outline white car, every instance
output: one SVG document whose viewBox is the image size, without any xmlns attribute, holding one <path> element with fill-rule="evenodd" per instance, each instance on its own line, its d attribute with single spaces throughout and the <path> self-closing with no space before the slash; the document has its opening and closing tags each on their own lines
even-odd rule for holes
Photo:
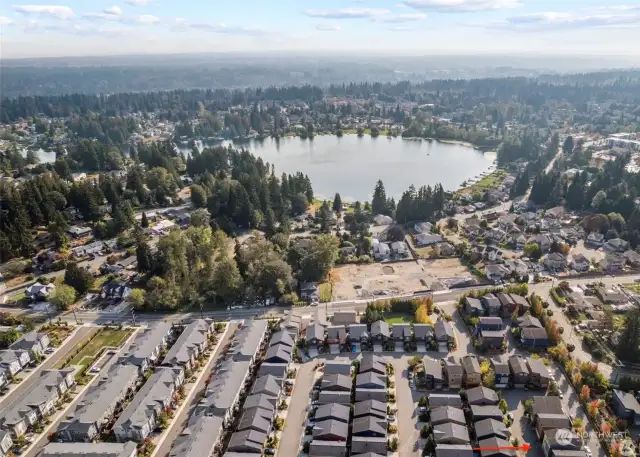
<svg viewBox="0 0 640 457">
<path fill-rule="evenodd" d="M 585 453 L 588 456 L 586 457 L 591 457 L 592 455 L 590 448 L 588 446 L 584 446 L 583 449 Z"/>
<path fill-rule="evenodd" d="M 559 392 L 558 396 L 559 396 L 560 399 L 563 399 L 564 395 L 563 396 L 563 392 Z"/>
</svg>

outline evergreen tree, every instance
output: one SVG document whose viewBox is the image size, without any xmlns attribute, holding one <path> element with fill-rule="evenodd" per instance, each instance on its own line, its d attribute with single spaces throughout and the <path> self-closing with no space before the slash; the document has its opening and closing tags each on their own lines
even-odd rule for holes
<svg viewBox="0 0 640 457">
<path fill-rule="evenodd" d="M 375 186 L 371 204 L 371 210 L 374 215 L 381 214 L 389 215 L 389 211 L 386 193 L 384 186 L 381 180 L 378 180 Z"/>
<path fill-rule="evenodd" d="M 141 222 L 140 226 L 143 228 L 148 228 L 149 226 L 149 222 L 147 216 L 145 212 L 143 212 L 141 218 Z"/>
<path fill-rule="evenodd" d="M 87 293 L 93 285 L 93 277 L 90 272 L 74 263 L 67 265 L 64 278 L 64 283 L 72 287 L 81 295 Z"/>
<path fill-rule="evenodd" d="M 341 213 L 342 211 L 342 201 L 339 193 L 336 193 L 333 201 L 333 205 L 332 207 L 333 211 L 337 213 Z"/>
<path fill-rule="evenodd" d="M 137 268 L 139 272 L 147 273 L 153 270 L 152 255 L 149 245 L 145 242 L 143 238 L 139 238 L 137 242 L 136 247 Z"/>
</svg>

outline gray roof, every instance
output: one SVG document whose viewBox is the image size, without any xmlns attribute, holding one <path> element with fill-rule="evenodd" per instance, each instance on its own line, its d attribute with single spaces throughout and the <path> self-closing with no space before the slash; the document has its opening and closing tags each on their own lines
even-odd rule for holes
<svg viewBox="0 0 640 457">
<path fill-rule="evenodd" d="M 472 414 L 474 418 L 478 416 L 485 417 L 485 418 L 490 417 L 498 417 L 502 418 L 503 414 L 499 407 L 495 405 L 471 405 L 470 407 Z"/>
<path fill-rule="evenodd" d="M 192 416 L 187 426 L 184 430 L 181 435 L 176 438 L 169 454 L 170 457 L 210 457 L 214 447 L 220 436 L 223 430 L 223 418 L 214 416 Z"/>
<path fill-rule="evenodd" d="M 517 320 L 519 326 L 523 328 L 529 327 L 533 327 L 542 328 L 542 324 L 541 324 L 540 320 L 534 317 L 529 314 L 527 314 Z"/>
<path fill-rule="evenodd" d="M 370 352 L 366 352 L 362 354 L 360 362 L 359 369 L 359 373 L 364 373 L 372 371 L 375 372 L 386 373 L 386 363 L 384 358 L 380 356 Z"/>
<path fill-rule="evenodd" d="M 362 416 L 364 417 L 354 418 L 352 425 L 352 434 L 360 434 L 366 432 L 372 432 L 378 434 L 382 434 L 386 435 L 387 429 L 386 425 L 386 421 L 382 421 L 372 416 Z"/>
<path fill-rule="evenodd" d="M 272 396 L 278 396 L 281 390 L 280 383 L 276 377 L 271 375 L 259 376 L 255 381 L 251 394 L 266 394 Z"/>
<path fill-rule="evenodd" d="M 273 334 L 270 341 L 269 346 L 273 346 L 277 344 L 281 344 L 285 345 L 289 347 L 293 347 L 294 341 L 289 332 L 284 331 L 280 331 Z"/>
<path fill-rule="evenodd" d="M 327 360 L 325 363 L 325 368 L 324 370 L 325 376 L 329 374 L 338 374 L 349 375 L 351 371 L 352 361 L 349 359 L 343 358 L 339 358 L 341 359 Z"/>
<path fill-rule="evenodd" d="M 526 362 L 524 358 L 518 355 L 512 355 L 509 359 L 509 366 L 512 372 L 516 374 L 528 373 L 528 368 Z"/>
<path fill-rule="evenodd" d="M 73 411 L 67 413 L 68 419 L 60 424 L 60 429 L 74 429 L 81 430 L 86 429 L 93 424 L 101 422 L 104 417 L 105 412 L 113 406 L 118 400 L 121 395 L 135 383 L 138 377 L 139 373 L 138 367 L 134 365 L 122 364 L 115 364 L 101 377 L 97 385 L 92 385 L 81 400 L 75 407 Z"/>
<path fill-rule="evenodd" d="M 273 410 L 270 410 L 259 407 L 254 407 L 247 409 L 245 407 L 237 427 L 237 431 L 252 430 L 256 430 L 268 434 L 271 428 L 271 421 L 273 414 Z"/>
<path fill-rule="evenodd" d="M 17 400 L 12 404 L 10 408 L 3 410 L 0 415 L 0 424 L 14 425 L 22 421 L 24 412 L 45 404 L 58 395 L 58 387 L 69 373 L 73 373 L 73 369 L 58 370 L 53 369 L 42 371 L 38 377 L 37 382 L 32 383 L 26 391 L 21 394 Z"/>
<path fill-rule="evenodd" d="M 327 327 L 327 340 L 333 340 L 337 339 L 341 341 L 346 340 L 347 333 L 344 325 L 331 325 Z"/>
<path fill-rule="evenodd" d="M 321 391 L 318 398 L 319 403 L 323 404 L 332 403 L 349 404 L 351 401 L 351 392 L 329 391 Z"/>
<path fill-rule="evenodd" d="M 367 336 L 367 328 L 366 324 L 350 324 L 349 327 L 349 336 L 353 342 L 353 340 L 360 340 L 363 336 Z"/>
<path fill-rule="evenodd" d="M 559 429 L 546 429 L 543 433 L 550 447 L 558 445 L 562 447 L 573 447 L 579 450 L 581 446 L 581 438 L 579 435 L 568 429 L 561 428 Z"/>
<path fill-rule="evenodd" d="M 324 376 L 322 382 L 322 390 L 350 391 L 352 387 L 352 380 L 350 376 L 339 374 L 330 374 Z"/>
<path fill-rule="evenodd" d="M 0 363 L 4 363 L 9 364 L 19 359 L 20 355 L 21 354 L 26 352 L 28 351 L 20 350 L 6 349 L 8 350 L 0 350 Z"/>
<path fill-rule="evenodd" d="M 15 350 L 28 350 L 32 349 L 35 345 L 39 344 L 43 337 L 48 337 L 47 333 L 40 333 L 33 331 L 24 334 L 24 335 L 9 346 L 10 349 Z"/>
<path fill-rule="evenodd" d="M 523 328 L 521 335 L 522 339 L 543 340 L 548 340 L 548 336 L 547 331 L 543 328 L 527 327 L 529 328 Z"/>
<path fill-rule="evenodd" d="M 247 448 L 252 450 L 252 452 L 261 453 L 265 441 L 267 437 L 266 433 L 253 430 L 245 430 L 237 432 L 232 435 L 227 448 L 230 451 L 246 452 Z"/>
<path fill-rule="evenodd" d="M 248 321 L 244 327 L 237 331 L 234 338 L 237 344 L 231 351 L 233 360 L 237 362 L 251 360 L 257 353 L 268 326 L 268 320 L 254 320 L 252 321 Z"/>
<path fill-rule="evenodd" d="M 388 337 L 390 336 L 390 332 L 388 323 L 384 321 L 380 320 L 380 321 L 373 322 L 371 325 L 371 335 L 374 337 L 378 335 L 382 335 Z"/>
<path fill-rule="evenodd" d="M 463 410 L 452 406 L 445 406 L 443 407 L 437 408 L 432 411 L 430 419 L 432 424 L 450 422 L 454 422 L 459 423 L 462 425 L 466 424 L 466 422 Z"/>
<path fill-rule="evenodd" d="M 614 388 L 613 393 L 618 398 L 625 408 L 632 411 L 636 414 L 640 414 L 640 405 L 634 396 L 630 393 L 615 389 Z"/>
<path fill-rule="evenodd" d="M 509 360 L 504 357 L 500 356 L 496 356 L 490 358 L 491 363 L 493 368 L 496 375 L 506 375 L 510 374 L 509 365 Z"/>
<path fill-rule="evenodd" d="M 501 326 L 503 325 L 503 321 L 500 317 L 486 316 L 478 317 L 479 323 L 482 326 L 486 325 L 491 326 Z"/>
<path fill-rule="evenodd" d="M 537 414 L 565 414 L 562 406 L 562 402 L 559 397 L 555 396 L 534 396 L 533 399 L 532 411 L 534 415 Z"/>
<path fill-rule="evenodd" d="M 278 379 L 283 379 L 286 377 L 288 364 L 286 363 L 272 363 L 262 362 L 258 371 L 258 376 L 262 377 L 265 376 L 270 375 Z"/>
<path fill-rule="evenodd" d="M 373 372 L 368 372 L 366 373 L 362 373 L 357 375 L 356 380 L 356 387 L 362 386 L 366 384 L 372 384 L 377 387 L 386 388 L 386 376 L 384 377 Z"/>
<path fill-rule="evenodd" d="M 321 341 L 325 339 L 325 327 L 319 324 L 314 324 L 307 327 L 306 332 L 306 336 L 305 338 L 307 342 L 313 339 L 321 340 Z"/>
<path fill-rule="evenodd" d="M 527 360 L 528 369 L 530 374 L 536 374 L 544 378 L 550 378 L 548 371 L 549 369 L 545 366 L 541 360 L 533 358 L 534 357 L 529 357 Z"/>
<path fill-rule="evenodd" d="M 137 364 L 141 361 L 146 360 L 151 357 L 156 349 L 162 345 L 164 339 L 168 336 L 172 329 L 172 324 L 169 323 L 159 322 L 139 332 L 131 345 L 123 356 L 130 364 Z"/>
<path fill-rule="evenodd" d="M 188 324 L 180 336 L 175 343 L 167 353 L 162 362 L 164 364 L 176 365 L 179 364 L 185 364 L 192 359 L 192 354 L 197 353 L 199 348 L 203 348 L 206 343 L 213 321 L 207 320 L 200 319 Z"/>
<path fill-rule="evenodd" d="M 332 403 L 330 404 L 322 405 L 317 408 L 315 415 L 315 419 L 319 421 L 324 419 L 331 418 L 342 421 L 347 422 L 349 421 L 350 408 L 345 405 Z"/>
<path fill-rule="evenodd" d="M 474 427 L 476 432 L 476 436 L 481 439 L 482 438 L 493 436 L 497 436 L 507 440 L 510 436 L 510 433 L 506 425 L 501 421 L 490 418 L 475 422 Z"/>
<path fill-rule="evenodd" d="M 354 403 L 354 417 L 358 417 L 371 414 L 386 416 L 387 412 L 387 407 L 386 403 L 380 401 L 374 400 L 367 400 L 363 401 Z"/>
<path fill-rule="evenodd" d="M 462 406 L 462 399 L 459 394 L 430 393 L 428 396 L 428 402 L 431 409 L 438 407 L 447 406 Z"/>
<path fill-rule="evenodd" d="M 437 341 L 438 340 L 443 340 L 446 338 L 453 338 L 454 336 L 453 329 L 452 325 L 448 322 L 444 321 L 442 318 L 435 322 L 434 328 Z"/>
<path fill-rule="evenodd" d="M 140 428 L 149 422 L 149 418 L 155 414 L 159 414 L 164 407 L 165 402 L 171 399 L 174 392 L 177 378 L 184 374 L 182 368 L 158 368 L 147 381 L 122 413 L 114 425 L 114 428 L 121 428 L 126 430 L 134 428 Z"/>
<path fill-rule="evenodd" d="M 478 386 L 467 390 L 467 394 L 468 402 L 470 403 L 483 400 L 490 402 L 494 404 L 498 404 L 499 400 L 497 393 L 492 389 L 487 388 L 483 386 Z"/>
<path fill-rule="evenodd" d="M 461 358 L 461 364 L 466 374 L 480 374 L 481 372 L 479 363 L 477 357 L 470 355 L 466 355 Z"/>
<path fill-rule="evenodd" d="M 472 309 L 474 309 L 480 311 L 484 311 L 482 304 L 479 299 L 469 296 L 468 295 L 465 299 L 465 304 Z"/>
<path fill-rule="evenodd" d="M 392 333 L 394 338 L 398 338 L 401 339 L 405 337 L 411 336 L 411 326 L 410 324 L 402 323 L 397 323 L 392 325 Z"/>
<path fill-rule="evenodd" d="M 455 445 L 447 444 L 437 444 L 435 453 L 436 457 L 473 457 L 473 450 L 471 445 L 463 445 L 459 444 Z"/>
<path fill-rule="evenodd" d="M 217 374 L 207 388 L 205 397 L 201 401 L 197 409 L 206 409 L 209 414 L 224 416 L 233 404 L 239 390 L 242 386 L 249 370 L 250 366 L 250 362 L 234 362 L 228 359 L 218 370 Z"/>
<path fill-rule="evenodd" d="M 434 327 L 428 324 L 414 324 L 414 334 L 416 339 L 424 339 L 428 336 L 429 336 L 433 337 L 435 333 Z"/>
<path fill-rule="evenodd" d="M 284 344 L 277 344 L 268 348 L 266 352 L 264 360 L 270 362 L 283 363 L 287 363 L 291 361 L 292 356 L 291 352 L 292 348 Z"/>
<path fill-rule="evenodd" d="M 267 411 L 269 411 L 272 415 L 275 410 L 276 406 L 277 397 L 264 394 L 252 394 L 246 398 L 243 406 L 244 410 L 248 410 L 254 408 L 261 408 Z"/>
<path fill-rule="evenodd" d="M 313 440 L 311 443 L 309 453 L 309 457 L 344 457 L 346 453 L 346 442 L 327 441 L 319 440 Z"/>
<path fill-rule="evenodd" d="M 466 427 L 455 423 L 444 423 L 433 426 L 433 434 L 435 442 L 438 443 L 449 440 L 454 439 L 469 443 L 470 441 L 469 435 L 468 431 Z"/>
<path fill-rule="evenodd" d="M 136 454 L 137 443 L 129 441 L 125 443 L 59 443 L 51 442 L 46 445 L 38 457 L 129 457 Z"/>
<path fill-rule="evenodd" d="M 424 371 L 428 375 L 432 375 L 436 379 L 444 379 L 442 367 L 440 361 L 434 359 L 429 356 L 424 356 L 422 360 Z"/>
<path fill-rule="evenodd" d="M 500 308 L 501 304 L 497 297 L 490 293 L 482 297 L 481 301 L 485 307 L 490 308 Z"/>
<path fill-rule="evenodd" d="M 316 422 L 313 431 L 313 435 L 314 439 L 318 437 L 320 438 L 329 434 L 337 436 L 346 440 L 348 433 L 348 424 L 344 422 L 331 419 Z"/>
<path fill-rule="evenodd" d="M 463 374 L 464 370 L 460 362 L 459 362 L 452 356 L 448 356 L 444 361 L 444 368 L 448 373 L 457 375 L 461 376 Z"/>
<path fill-rule="evenodd" d="M 507 447 L 512 446 L 510 442 L 499 438 L 492 437 L 484 440 L 479 441 L 479 447 L 487 448 L 489 449 L 480 451 L 481 456 L 484 457 L 495 455 L 516 456 L 516 450 L 502 449 L 498 450 L 494 448 L 503 447 Z"/>
</svg>

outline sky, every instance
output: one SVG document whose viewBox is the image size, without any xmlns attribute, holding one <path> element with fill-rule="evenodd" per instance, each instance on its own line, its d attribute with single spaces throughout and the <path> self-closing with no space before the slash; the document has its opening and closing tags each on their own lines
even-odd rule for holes
<svg viewBox="0 0 640 457">
<path fill-rule="evenodd" d="M 361 52 L 391 55 L 460 54 L 577 55 L 584 56 L 605 55 L 640 56 L 640 0 L 617 1 L 613 0 L 180 0 L 60 0 L 13 2 L 18 0 L 6 0 L 0 3 L 0 58 L 84 56 L 218 52 L 263 52 L 276 51 L 313 53 L 330 52 L 345 54 Z"/>
</svg>

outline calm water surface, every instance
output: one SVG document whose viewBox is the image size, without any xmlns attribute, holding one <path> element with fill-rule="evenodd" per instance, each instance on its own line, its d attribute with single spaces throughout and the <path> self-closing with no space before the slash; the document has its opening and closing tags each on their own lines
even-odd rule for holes
<svg viewBox="0 0 640 457">
<path fill-rule="evenodd" d="M 495 153 L 483 153 L 465 145 L 442 143 L 424 140 L 406 140 L 395 138 L 346 135 L 341 138 L 331 135 L 324 135 L 305 140 L 295 137 L 276 139 L 270 138 L 260 141 L 256 140 L 234 146 L 246 148 L 254 154 L 275 165 L 276 173 L 293 173 L 300 171 L 310 176 L 315 194 L 321 198 L 330 198 L 338 191 L 343 199 L 364 201 L 370 200 L 377 179 L 383 180 L 388 195 L 397 198 L 412 184 L 416 186 L 442 184 L 445 190 L 455 190 L 464 181 L 472 178 L 487 170 L 495 159 Z"/>
</svg>

